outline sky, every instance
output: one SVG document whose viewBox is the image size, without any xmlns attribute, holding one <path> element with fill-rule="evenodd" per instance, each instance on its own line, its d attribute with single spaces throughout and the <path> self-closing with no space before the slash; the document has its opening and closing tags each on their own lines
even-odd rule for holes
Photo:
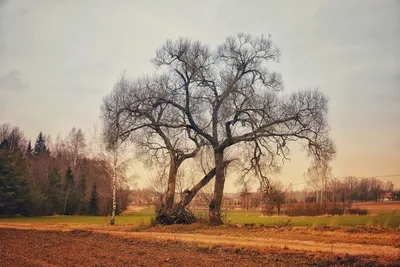
<svg viewBox="0 0 400 267">
<path fill-rule="evenodd" d="M 227 36 L 243 32 L 257 36 L 270 34 L 282 53 L 280 62 L 274 69 L 282 73 L 286 92 L 307 89 L 318 88 L 329 97 L 329 120 L 332 130 L 332 137 L 338 149 L 337 158 L 332 162 L 333 176 L 340 177 L 348 175 L 360 177 L 400 174 L 400 0 L 328 1 L 169 1 L 87 0 L 83 1 L 39 0 L 0 0 L 0 123 L 8 123 L 20 127 L 28 138 L 35 139 L 40 130 L 55 137 L 59 134 L 65 136 L 73 127 L 80 128 L 87 133 L 93 132 L 94 125 L 99 123 L 99 115 L 102 98 L 111 91 L 118 76 L 125 70 L 131 78 L 153 73 L 154 69 L 150 61 L 155 55 L 155 51 L 169 38 L 187 37 L 201 41 L 212 48 L 223 42 Z M 291 182 L 303 188 L 303 174 L 311 161 L 298 148 L 294 148 L 291 157 L 277 178 L 287 184 Z M 400 188 L 400 176 L 380 178 L 384 180 L 391 180 Z M 227 180 L 227 191 L 235 191 L 232 178 Z"/>
</svg>

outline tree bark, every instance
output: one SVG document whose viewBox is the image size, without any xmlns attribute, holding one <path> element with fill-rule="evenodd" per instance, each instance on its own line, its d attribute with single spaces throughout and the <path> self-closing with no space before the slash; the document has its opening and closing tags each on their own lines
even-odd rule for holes
<svg viewBox="0 0 400 267">
<path fill-rule="evenodd" d="M 182 210 L 184 210 L 187 206 L 201 189 L 210 182 L 215 175 L 216 171 L 214 167 L 213 169 L 206 174 L 191 190 L 187 190 L 185 191 L 181 201 L 177 204 L 177 209 Z"/>
<path fill-rule="evenodd" d="M 113 197 L 112 202 L 113 202 L 112 211 L 111 220 L 110 224 L 113 225 L 115 224 L 116 207 L 116 177 L 114 177 L 112 185 L 112 193 Z"/>
<path fill-rule="evenodd" d="M 114 151 L 115 155 L 114 153 L 113 171 L 112 184 L 112 212 L 110 224 L 113 225 L 115 224 L 116 204 L 116 198 L 117 180 L 117 176 L 118 160 L 118 156 L 117 151 Z"/>
<path fill-rule="evenodd" d="M 178 170 L 180 164 L 177 159 L 173 156 L 171 156 L 171 162 L 169 172 L 168 181 L 168 185 L 166 194 L 166 198 L 164 207 L 162 207 L 162 212 L 166 214 L 170 213 L 174 205 L 174 201 L 176 182 L 176 178 Z"/>
<path fill-rule="evenodd" d="M 224 151 L 214 151 L 214 155 L 216 175 L 215 182 L 214 190 L 214 194 L 209 206 L 209 210 L 210 224 L 213 225 L 219 225 L 223 224 L 221 216 L 221 209 L 223 196 L 225 179 L 224 164 Z"/>
<path fill-rule="evenodd" d="M 71 190 L 68 190 L 66 195 L 64 204 L 63 215 L 67 214 L 66 213 L 67 204 L 69 195 L 69 191 Z"/>
</svg>

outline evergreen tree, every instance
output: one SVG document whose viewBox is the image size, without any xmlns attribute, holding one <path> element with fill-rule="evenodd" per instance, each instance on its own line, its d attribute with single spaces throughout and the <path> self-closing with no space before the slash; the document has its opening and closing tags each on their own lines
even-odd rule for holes
<svg viewBox="0 0 400 267">
<path fill-rule="evenodd" d="M 98 198 L 97 191 L 97 187 L 95 183 L 93 183 L 90 199 L 89 204 L 89 215 L 95 216 L 99 216 Z"/>
<path fill-rule="evenodd" d="M 49 154 L 49 151 L 47 147 L 46 146 L 44 137 L 42 133 L 43 132 L 40 132 L 36 140 L 35 146 L 34 149 L 34 155 L 42 155 Z"/>
<path fill-rule="evenodd" d="M 31 156 L 33 154 L 33 150 L 31 144 L 31 140 L 29 140 L 27 148 L 26 153 L 27 156 Z"/>
<path fill-rule="evenodd" d="M 46 194 L 47 212 L 49 214 L 55 213 L 60 214 L 63 212 L 62 206 L 63 202 L 62 193 L 62 185 L 61 176 L 57 168 L 53 168 L 52 172 L 49 174 L 48 179 L 48 185 Z"/>
<path fill-rule="evenodd" d="M 14 215 L 18 214 L 25 215 L 29 215 L 30 197 L 30 190 L 28 182 L 26 178 L 26 163 L 23 158 L 21 152 L 17 152 L 13 153 L 9 151 L 9 144 L 7 140 L 3 140 L 0 146 L 0 214 L 9 215 Z"/>
<path fill-rule="evenodd" d="M 4 139 L 0 144 L 0 149 L 2 149 L 6 151 L 9 151 L 10 145 L 9 147 L 9 143 L 7 139 Z"/>
<path fill-rule="evenodd" d="M 63 214 L 66 215 L 72 215 L 76 213 L 76 191 L 73 173 L 70 167 L 69 166 L 66 172 L 65 179 L 63 187 L 63 197 L 64 205 Z"/>
<path fill-rule="evenodd" d="M 87 213 L 87 206 L 85 201 L 87 192 L 87 188 L 86 179 L 84 175 L 83 174 L 77 186 L 77 205 L 78 203 L 77 211 L 79 214 L 83 214 Z"/>
</svg>

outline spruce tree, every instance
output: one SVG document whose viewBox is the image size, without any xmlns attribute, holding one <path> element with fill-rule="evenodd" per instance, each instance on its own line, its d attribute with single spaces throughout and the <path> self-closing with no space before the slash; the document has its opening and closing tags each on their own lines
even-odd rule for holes
<svg viewBox="0 0 400 267">
<path fill-rule="evenodd" d="M 15 152 L 13 153 L 9 151 L 9 144 L 7 140 L 4 140 L 0 145 L 0 215 L 14 215 L 19 214 L 24 215 L 28 215 L 31 200 L 29 184 L 26 178 L 26 163 L 24 160 L 21 152 Z"/>
<path fill-rule="evenodd" d="M 77 186 L 77 202 L 78 204 L 77 211 L 79 214 L 83 214 L 87 213 L 87 206 L 85 201 L 87 193 L 87 188 L 86 179 L 84 175 L 83 174 Z"/>
<path fill-rule="evenodd" d="M 63 211 L 62 205 L 63 203 L 62 190 L 62 186 L 61 175 L 58 170 L 58 169 L 54 167 L 48 177 L 48 185 L 46 193 L 47 213 L 51 215 L 53 213 L 61 214 Z"/>
<path fill-rule="evenodd" d="M 72 215 L 76 213 L 76 191 L 73 173 L 70 167 L 68 167 L 65 177 L 63 188 L 63 198 L 64 204 L 63 202 L 64 207 L 63 212 L 64 215 Z"/>
<path fill-rule="evenodd" d="M 31 156 L 33 154 L 33 150 L 31 144 L 31 140 L 29 140 L 27 147 L 26 154 L 27 156 Z"/>
<path fill-rule="evenodd" d="M 89 215 L 94 216 L 99 216 L 98 198 L 97 191 L 97 187 L 95 183 L 93 183 L 90 199 L 89 204 Z"/>
<path fill-rule="evenodd" d="M 40 132 L 36 140 L 36 141 L 34 149 L 34 155 L 42 155 L 49 154 L 50 152 L 48 148 L 46 146 L 44 137 L 42 133 L 43 132 Z"/>
</svg>

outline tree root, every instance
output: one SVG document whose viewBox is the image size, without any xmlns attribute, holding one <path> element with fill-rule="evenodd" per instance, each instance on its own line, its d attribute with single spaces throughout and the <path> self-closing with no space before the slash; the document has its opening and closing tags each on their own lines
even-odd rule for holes
<svg viewBox="0 0 400 267">
<path fill-rule="evenodd" d="M 156 217 L 154 221 L 154 224 L 168 225 L 175 224 L 191 224 L 195 222 L 197 220 L 195 216 L 191 211 L 185 209 L 183 210 L 179 209 L 172 211 L 169 215 L 167 212 L 159 211 L 157 212 Z"/>
</svg>

